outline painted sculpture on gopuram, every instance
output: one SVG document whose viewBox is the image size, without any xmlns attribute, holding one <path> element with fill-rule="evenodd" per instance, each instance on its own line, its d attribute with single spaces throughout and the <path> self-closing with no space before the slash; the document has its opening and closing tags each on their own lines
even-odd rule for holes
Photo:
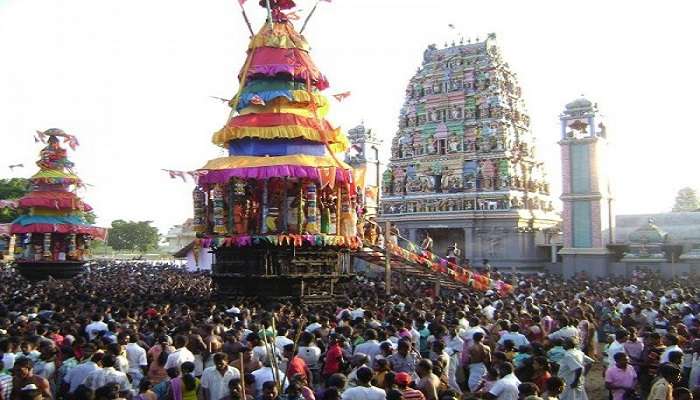
<svg viewBox="0 0 700 400">
<path fill-rule="evenodd" d="M 45 279 L 50 276 L 56 279 L 70 278 L 80 273 L 89 255 L 90 242 L 95 239 L 105 240 L 105 229 L 92 226 L 86 221 L 85 214 L 93 209 L 76 195 L 76 191 L 83 184 L 73 170 L 74 164 L 68 160 L 66 149 L 62 148 L 60 142 L 61 137 L 73 150 L 78 144 L 77 139 L 61 130 L 53 128 L 39 133 L 37 139 L 47 144 L 40 152 L 40 158 L 36 163 L 40 170 L 30 178 L 31 191 L 16 202 L 20 215 L 12 222 L 11 233 L 17 236 L 15 263 L 20 274 L 31 280 Z"/>
<path fill-rule="evenodd" d="M 309 45 L 289 20 L 285 11 L 296 6 L 291 0 L 269 2 L 268 20 L 250 42 L 245 63 L 240 72 L 238 91 L 229 104 L 233 110 L 225 126 L 213 135 L 213 143 L 228 150 L 228 156 L 210 160 L 197 173 L 197 186 L 193 192 L 194 212 L 194 230 L 200 234 L 196 245 L 211 248 L 215 257 L 212 267 L 212 277 L 220 292 L 227 295 L 295 299 L 306 302 L 327 301 L 333 298 L 337 285 L 350 277 L 347 251 L 359 248 L 361 243 L 357 236 L 357 198 L 352 168 L 335 155 L 348 149 L 348 141 L 344 134 L 324 119 L 330 103 L 320 92 L 330 85 L 309 56 Z"/>
<path fill-rule="evenodd" d="M 545 168 L 537 153 L 535 136 L 532 131 L 517 77 L 502 55 L 494 34 L 488 34 L 488 39 L 448 44 L 443 49 L 431 44 L 423 54 L 422 63 L 407 85 L 404 104 L 399 114 L 397 134 L 392 138 L 390 163 L 383 176 L 381 211 L 384 219 L 394 222 L 403 234 L 412 241 L 419 242 L 428 234 L 434 239 L 434 251 L 441 255 L 447 255 L 456 240 L 464 250 L 463 255 L 464 262 L 489 259 L 492 265 L 501 268 L 542 265 L 533 243 L 537 232 L 555 227 L 559 219 L 553 210 Z"/>
</svg>

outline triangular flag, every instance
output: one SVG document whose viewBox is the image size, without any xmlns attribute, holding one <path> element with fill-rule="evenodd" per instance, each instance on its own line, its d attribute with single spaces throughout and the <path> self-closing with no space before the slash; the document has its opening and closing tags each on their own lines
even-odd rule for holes
<svg viewBox="0 0 700 400">
<path fill-rule="evenodd" d="M 301 19 L 297 12 L 292 12 L 285 14 L 285 15 L 288 20 L 294 20 L 292 21 L 299 20 Z"/>
<path fill-rule="evenodd" d="M 332 96 L 339 102 L 343 101 L 343 100 L 351 95 L 351 92 L 349 91 L 345 91 L 347 92 L 344 92 L 333 95 Z"/>
</svg>

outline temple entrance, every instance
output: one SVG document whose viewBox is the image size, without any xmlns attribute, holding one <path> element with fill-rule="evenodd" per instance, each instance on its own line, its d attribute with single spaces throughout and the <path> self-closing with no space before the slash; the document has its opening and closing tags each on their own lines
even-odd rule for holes
<svg viewBox="0 0 700 400">
<path fill-rule="evenodd" d="M 442 175 L 435 175 L 433 176 L 434 180 L 434 189 L 436 193 L 441 193 L 442 191 Z"/>
<path fill-rule="evenodd" d="M 462 253 L 462 259 L 464 256 L 464 241 L 465 243 L 464 230 L 461 228 L 430 228 L 426 229 L 419 229 L 417 233 L 417 244 L 420 244 L 423 240 L 425 236 L 425 232 L 427 231 L 433 240 L 433 253 L 443 258 L 447 256 L 448 249 L 453 243 L 457 242 L 458 247 Z M 461 259 L 457 261 L 461 264 Z"/>
</svg>

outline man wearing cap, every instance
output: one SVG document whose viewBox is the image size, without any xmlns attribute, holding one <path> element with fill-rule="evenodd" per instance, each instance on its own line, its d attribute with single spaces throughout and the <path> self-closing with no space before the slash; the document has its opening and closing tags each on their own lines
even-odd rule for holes
<svg viewBox="0 0 700 400">
<path fill-rule="evenodd" d="M 414 389 L 409 386 L 411 384 L 412 380 L 411 376 L 407 373 L 401 372 L 395 375 L 395 382 L 402 394 L 403 400 L 425 400 L 425 397 L 421 391 Z"/>
</svg>

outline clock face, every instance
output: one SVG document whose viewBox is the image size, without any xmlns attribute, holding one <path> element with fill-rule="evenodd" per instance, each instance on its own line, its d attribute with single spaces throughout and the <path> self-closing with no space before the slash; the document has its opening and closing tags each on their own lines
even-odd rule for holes
<svg viewBox="0 0 700 400">
<path fill-rule="evenodd" d="M 580 139 L 589 136 L 588 131 L 588 124 L 582 120 L 578 119 L 570 123 L 568 126 L 571 130 L 568 132 L 570 137 L 577 139 Z"/>
</svg>

